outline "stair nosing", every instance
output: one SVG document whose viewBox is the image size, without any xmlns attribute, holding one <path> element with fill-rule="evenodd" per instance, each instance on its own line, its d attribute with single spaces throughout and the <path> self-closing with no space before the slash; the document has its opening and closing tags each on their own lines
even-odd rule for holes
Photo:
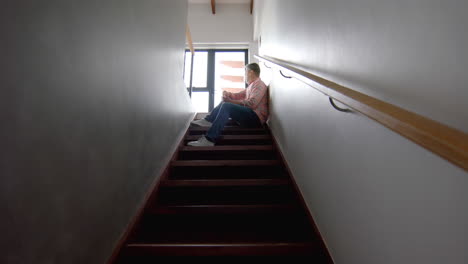
<svg viewBox="0 0 468 264">
<path fill-rule="evenodd" d="M 256 140 L 271 139 L 271 135 L 223 135 L 219 137 L 219 140 Z M 196 140 L 201 137 L 199 136 L 201 135 L 189 135 L 185 137 L 185 140 Z"/>
<path fill-rule="evenodd" d="M 167 187 L 188 186 L 192 187 L 207 186 L 273 186 L 290 185 L 289 179 L 179 179 L 175 180 L 171 179 L 161 181 L 160 185 L 163 187 Z"/>
<path fill-rule="evenodd" d="M 281 164 L 279 160 L 177 160 L 171 162 L 171 166 L 176 167 L 194 167 L 203 166 L 201 167 L 208 166 L 223 166 L 228 167 L 237 166 L 235 167 L 242 166 L 273 166 Z"/>
<path fill-rule="evenodd" d="M 126 247 L 152 247 L 156 246 L 167 247 L 174 247 L 172 246 L 181 247 L 226 247 L 247 246 L 251 247 L 266 246 L 279 246 L 300 245 L 316 246 L 316 242 L 274 242 L 270 243 L 264 242 L 247 242 L 245 243 L 130 243 L 126 244 Z"/>
<path fill-rule="evenodd" d="M 140 256 L 163 255 L 171 256 L 175 254 L 183 256 L 227 256 L 238 255 L 247 256 L 268 255 L 273 256 L 292 255 L 311 255 L 320 254 L 320 250 L 316 242 L 306 242 L 256 242 L 234 243 L 225 242 L 221 243 L 150 243 L 146 244 L 140 243 L 130 243 L 126 245 L 127 254 Z"/>
<path fill-rule="evenodd" d="M 159 205 L 149 210 L 153 214 L 157 214 L 161 215 L 166 214 L 174 214 L 187 213 L 198 214 L 218 212 L 229 213 L 263 213 L 271 211 L 278 212 L 292 211 L 300 209 L 297 205 L 291 204 L 205 204 L 189 205 L 186 204 L 182 205 Z"/>
<path fill-rule="evenodd" d="M 273 145 L 221 145 L 215 146 L 217 145 L 213 146 L 206 146 L 202 147 L 188 146 L 181 147 L 179 151 L 191 152 L 204 151 L 238 151 L 263 150 L 267 151 L 271 150 L 271 151 L 275 150 Z"/>
<path fill-rule="evenodd" d="M 224 127 L 223 130 L 228 131 L 261 131 L 267 133 L 268 131 L 263 128 L 247 128 L 232 126 L 227 126 L 229 127 Z M 191 127 L 190 126 L 189 131 L 204 131 L 209 130 L 210 127 Z"/>
</svg>

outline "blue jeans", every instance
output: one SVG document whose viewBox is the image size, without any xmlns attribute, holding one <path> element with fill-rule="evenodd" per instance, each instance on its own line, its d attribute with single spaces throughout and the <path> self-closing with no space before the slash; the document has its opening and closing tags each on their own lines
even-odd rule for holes
<svg viewBox="0 0 468 264">
<path fill-rule="evenodd" d="M 230 118 L 234 121 L 238 122 L 242 127 L 261 127 L 262 125 L 256 113 L 250 108 L 231 103 L 221 102 L 209 115 L 205 117 L 206 120 L 212 123 L 212 125 L 208 131 L 206 135 L 207 139 L 215 143 L 219 137 L 224 127 Z"/>
</svg>

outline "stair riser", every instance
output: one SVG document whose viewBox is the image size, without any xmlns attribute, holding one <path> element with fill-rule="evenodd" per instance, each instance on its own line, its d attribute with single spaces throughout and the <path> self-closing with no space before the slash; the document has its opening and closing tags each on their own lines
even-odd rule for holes
<svg viewBox="0 0 468 264">
<path fill-rule="evenodd" d="M 193 151 L 187 152 L 189 151 L 180 151 L 178 159 L 181 160 L 273 160 L 277 158 L 276 154 L 272 151 Z"/>
<path fill-rule="evenodd" d="M 230 145 L 271 145 L 273 140 L 269 139 L 222 139 L 222 138 L 217 141 L 216 140 L 216 145 L 223 145 L 221 146 Z M 192 141 L 192 139 L 186 139 L 188 138 L 184 139 L 184 143 L 186 146 L 189 141 Z"/>
<path fill-rule="evenodd" d="M 177 180 L 170 179 L 166 180 L 163 180 L 160 184 L 161 187 L 210 187 L 214 188 L 219 187 L 233 187 L 237 186 L 252 187 L 279 186 L 284 186 L 291 185 L 290 181 L 286 179 L 220 179 L 212 180 L 214 179 L 182 180 Z"/>
<path fill-rule="evenodd" d="M 295 202 L 296 197 L 291 186 L 242 186 L 228 187 L 162 187 L 159 191 L 158 203 L 162 205 L 176 204 L 261 204 L 274 204 L 291 202 Z"/>
<path fill-rule="evenodd" d="M 300 212 L 301 208 L 297 207 L 277 205 L 266 206 L 266 205 L 261 206 L 237 205 L 230 206 L 224 205 L 215 206 L 203 205 L 197 205 L 193 206 L 163 206 L 157 207 L 151 210 L 151 214 L 174 214 L 172 215 L 181 214 L 211 214 L 215 213 L 222 214 L 262 214 L 269 213 L 290 214 Z"/>
<path fill-rule="evenodd" d="M 171 167 L 169 179 L 266 179 L 287 178 L 287 174 L 283 168 L 279 166 L 252 166 L 248 167 L 180 167 Z"/>
<path fill-rule="evenodd" d="M 269 133 L 267 133 L 263 130 L 223 130 L 222 133 L 222 135 L 266 135 Z M 207 133 L 208 129 L 198 129 L 194 130 L 189 130 L 189 135 L 203 135 Z"/>
<path fill-rule="evenodd" d="M 225 125 L 225 127 L 240 128 L 239 123 L 235 122 L 236 121 L 229 120 Z M 200 128 L 200 126 L 191 124 L 190 127 L 191 128 Z M 195 120 L 199 120 L 197 119 L 199 118 L 195 119 Z"/>
<path fill-rule="evenodd" d="M 322 261 L 322 257 L 315 246 L 311 245 L 297 246 L 290 246 L 286 245 L 282 246 L 267 246 L 263 247 L 243 246 L 234 247 L 230 246 L 223 247 L 221 246 L 175 246 L 165 246 L 149 248 L 127 248 L 126 253 L 128 258 L 122 261 L 129 261 L 120 263 L 130 263 L 134 264 L 139 263 L 155 263 L 154 261 L 161 260 L 158 258 L 151 258 L 151 256 L 231 256 L 293 256 L 312 257 L 305 260 L 307 261 L 321 261 L 312 263 L 326 263 Z M 145 258 L 140 256 L 145 255 Z"/>
<path fill-rule="evenodd" d="M 272 212 L 273 213 L 255 214 L 200 214 L 196 215 L 192 214 L 166 215 L 147 215 L 141 224 L 141 232 L 134 238 L 135 242 L 142 243 L 173 243 L 178 242 L 182 244 L 202 242 L 207 243 L 230 243 L 253 242 L 257 243 L 264 242 L 273 242 L 279 239 L 283 242 L 306 242 L 304 241 L 314 242 L 310 239 L 312 230 L 307 224 L 307 218 L 302 214 L 298 213 L 284 214 Z"/>
<path fill-rule="evenodd" d="M 170 162 L 168 170 L 161 176 L 156 195 L 151 197 L 145 204 L 145 211 L 130 235 L 126 239 L 126 245 L 122 250 L 118 264 L 155 263 L 161 260 L 159 256 L 307 256 L 306 261 L 312 263 L 329 263 L 307 214 L 288 171 L 268 129 L 245 129 L 228 125 L 215 145 L 211 147 L 199 147 L 183 146 Z M 181 143 L 186 146 L 189 141 L 196 140 L 206 133 L 209 128 L 191 127 Z"/>
</svg>

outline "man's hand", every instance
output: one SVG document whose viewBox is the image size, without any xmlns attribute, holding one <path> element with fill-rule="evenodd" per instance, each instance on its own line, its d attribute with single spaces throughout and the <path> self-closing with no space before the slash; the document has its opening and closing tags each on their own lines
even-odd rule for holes
<svg viewBox="0 0 468 264">
<path fill-rule="evenodd" d="M 224 100 L 226 103 L 229 98 L 229 92 L 225 91 L 223 91 L 222 98 L 223 102 Z"/>
<path fill-rule="evenodd" d="M 231 93 L 226 91 L 223 91 L 223 101 L 227 103 L 230 103 L 244 106 L 244 101 L 242 100 L 234 100 L 230 98 Z"/>
</svg>

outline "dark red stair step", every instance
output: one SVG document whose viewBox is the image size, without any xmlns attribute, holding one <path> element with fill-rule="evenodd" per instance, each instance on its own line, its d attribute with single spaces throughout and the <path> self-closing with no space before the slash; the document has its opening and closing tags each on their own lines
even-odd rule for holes
<svg viewBox="0 0 468 264">
<path fill-rule="evenodd" d="M 161 206 L 156 206 L 155 208 L 151 208 L 149 212 L 153 214 L 203 214 L 210 213 L 233 214 L 258 214 L 275 212 L 276 213 L 290 213 L 301 209 L 297 205 L 289 204 L 265 204 L 243 205 L 215 205 L 209 204 L 207 205 L 183 205 Z"/>
<path fill-rule="evenodd" d="M 263 145 L 272 144 L 272 139 L 270 135 L 223 135 L 216 141 L 216 145 Z M 199 139 L 201 135 L 189 135 L 184 138 L 184 142 L 185 144 L 189 142 L 190 141 L 194 141 Z"/>
<path fill-rule="evenodd" d="M 276 166 L 282 164 L 276 160 L 185 160 L 181 161 L 179 160 L 177 161 L 173 161 L 171 164 L 172 167 L 208 167 L 212 166 L 217 167 L 230 167 L 251 166 Z"/>
<path fill-rule="evenodd" d="M 236 243 L 214 244 L 205 243 L 189 244 L 160 243 L 150 244 L 133 243 L 126 246 L 124 250 L 127 255 L 134 256 L 171 256 L 175 255 L 180 256 L 231 256 L 235 255 L 250 256 L 284 256 L 288 255 L 299 256 L 313 256 L 315 255 L 319 257 L 320 251 L 316 243 L 299 242 L 297 243 Z M 136 261 L 135 259 L 131 259 L 131 261 Z"/>
<path fill-rule="evenodd" d="M 250 166 L 192 166 L 188 163 L 179 163 L 174 166 L 170 167 L 170 173 L 169 178 L 172 179 L 262 179 L 285 178 L 289 178 L 287 172 L 280 162 L 275 165 L 269 162 L 265 162 L 264 164 L 254 164 Z"/>
<path fill-rule="evenodd" d="M 268 130 L 261 128 L 252 128 L 232 127 L 225 127 L 222 132 L 223 135 L 254 135 L 269 134 Z M 189 130 L 189 134 L 192 135 L 199 135 L 206 134 L 206 133 L 209 129 L 209 127 L 190 127 Z"/>
<path fill-rule="evenodd" d="M 146 215 L 132 239 L 129 243 L 232 243 L 253 242 L 257 243 L 274 242 L 311 242 L 315 241 L 312 228 L 309 224 L 306 216 L 300 211 L 295 211 L 286 213 L 274 212 L 236 214 L 220 212 L 199 214 L 188 213 L 180 214 L 156 214 Z"/>
<path fill-rule="evenodd" d="M 210 179 L 202 179 L 200 180 L 162 180 L 160 186 L 163 187 L 203 187 L 240 186 L 276 186 L 289 185 L 290 181 L 287 179 L 214 179 L 216 180 Z"/>
<path fill-rule="evenodd" d="M 205 187 L 195 186 L 161 186 L 158 192 L 159 194 L 156 202 L 160 205 L 186 205 L 209 204 L 274 204 L 295 203 L 297 199 L 294 189 L 291 185 L 259 185 L 257 186 L 209 186 Z"/>
<path fill-rule="evenodd" d="M 185 146 L 179 149 L 179 151 L 186 152 L 199 152 L 210 151 L 214 152 L 227 151 L 234 151 L 232 152 L 239 151 L 271 151 L 275 150 L 273 146 L 271 145 L 235 145 L 231 146 L 211 146 L 201 147 Z"/>
<path fill-rule="evenodd" d="M 220 145 L 222 146 L 206 147 L 196 147 L 188 146 L 180 148 L 178 158 L 180 160 L 219 160 L 223 159 L 228 160 L 268 160 L 277 159 L 277 156 L 272 145 Z"/>
</svg>

